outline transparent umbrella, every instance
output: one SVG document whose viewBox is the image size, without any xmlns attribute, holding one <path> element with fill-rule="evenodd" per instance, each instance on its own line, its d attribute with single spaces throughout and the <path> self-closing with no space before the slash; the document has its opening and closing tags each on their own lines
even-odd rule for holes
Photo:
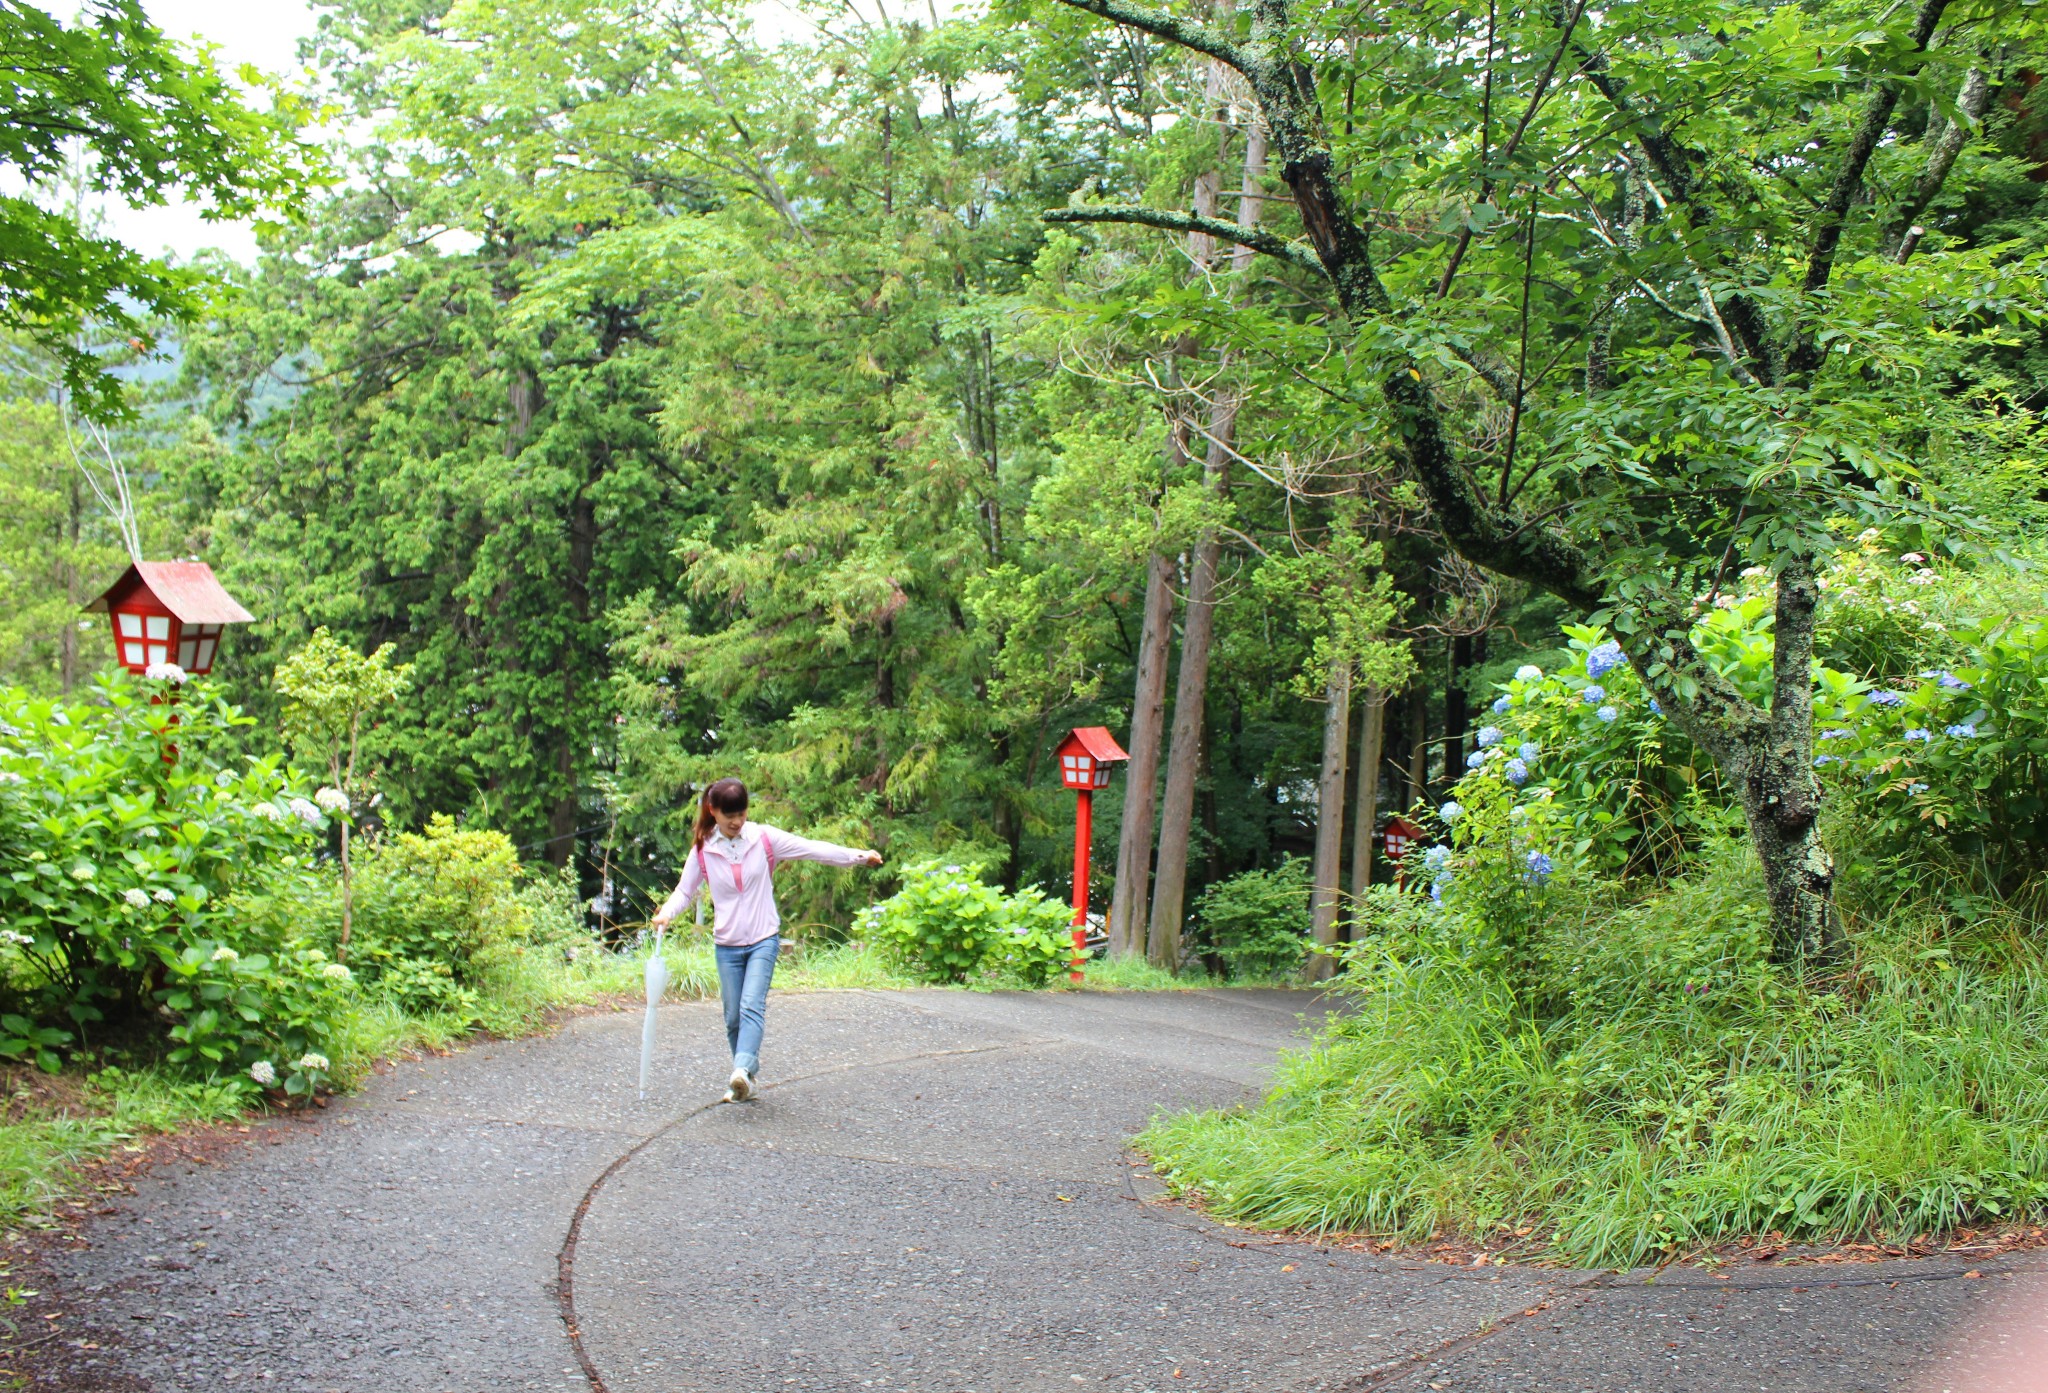
<svg viewBox="0 0 2048 1393">
<path fill-rule="evenodd" d="M 657 1008 L 670 982 L 670 972 L 662 951 L 665 933 L 658 930 L 645 970 L 646 1010 L 643 1026 L 639 1073 L 639 1096 L 642 1101 L 646 1098 L 655 1044 Z"/>
<path fill-rule="evenodd" d="M 639 1098 L 644 1101 L 648 1088 L 655 1045 L 657 1008 L 671 980 L 670 971 L 662 952 L 666 930 L 658 930 L 645 970 L 646 1010 L 643 1025 L 639 1075 Z M 707 895 L 699 894 L 695 902 L 695 915 L 698 928 L 703 928 Z"/>
</svg>

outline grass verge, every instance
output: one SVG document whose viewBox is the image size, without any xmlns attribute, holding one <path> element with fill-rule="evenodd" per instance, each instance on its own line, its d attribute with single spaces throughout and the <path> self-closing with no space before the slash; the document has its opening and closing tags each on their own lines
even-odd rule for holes
<svg viewBox="0 0 2048 1393">
<path fill-rule="evenodd" d="M 1452 1234 L 1544 1259 L 1611 1267 L 1672 1259 L 1752 1235 L 1795 1241 L 1901 1243 L 1960 1227 L 2040 1223 L 2048 1210 L 2048 972 L 2007 934 L 1981 954 L 1904 915 L 1862 932 L 1854 969 L 1826 991 L 1811 991 L 1764 959 L 1754 885 L 1741 868 L 1718 872 L 1618 914 L 1588 894 L 1533 931 L 1520 973 L 1480 968 L 1450 939 L 1396 933 L 1356 950 L 1343 986 L 1352 1009 L 1284 1065 L 1271 1095 L 1251 1109 L 1161 1117 L 1137 1140 L 1172 1187 L 1198 1197 L 1221 1218 L 1271 1227 L 1418 1241 Z"/>
</svg>

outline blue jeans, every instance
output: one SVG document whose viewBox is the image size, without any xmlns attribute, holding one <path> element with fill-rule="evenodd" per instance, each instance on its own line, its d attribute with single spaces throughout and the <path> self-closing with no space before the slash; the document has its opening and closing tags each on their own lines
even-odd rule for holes
<svg viewBox="0 0 2048 1393">
<path fill-rule="evenodd" d="M 715 949 L 727 1035 L 735 1068 L 744 1070 L 751 1076 L 758 1072 L 760 1047 L 764 1029 L 766 1002 L 780 947 L 779 935 L 773 935 L 756 943 L 743 946 L 716 945 Z"/>
</svg>

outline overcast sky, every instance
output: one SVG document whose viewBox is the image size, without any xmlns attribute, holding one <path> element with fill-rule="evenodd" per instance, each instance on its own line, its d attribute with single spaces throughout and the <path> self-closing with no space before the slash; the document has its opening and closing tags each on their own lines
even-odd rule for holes
<svg viewBox="0 0 2048 1393">
<path fill-rule="evenodd" d="M 228 72 L 246 63 L 273 74 L 295 70 L 295 43 L 314 29 L 314 15 L 306 0 L 143 0 L 145 11 L 169 36 L 183 40 L 196 39 L 219 46 L 215 61 Z M 105 208 L 107 232 L 137 249 L 154 255 L 168 251 L 184 259 L 204 247 L 217 247 L 248 263 L 257 254 L 253 231 L 244 223 L 206 223 L 192 205 L 176 204 L 148 209 Z M 79 8 L 74 0 L 45 0 L 51 13 L 68 18 Z"/>
</svg>

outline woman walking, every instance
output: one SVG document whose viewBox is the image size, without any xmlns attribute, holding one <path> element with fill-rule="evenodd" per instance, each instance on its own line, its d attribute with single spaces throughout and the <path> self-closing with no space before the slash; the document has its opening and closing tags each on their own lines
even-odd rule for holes
<svg viewBox="0 0 2048 1393">
<path fill-rule="evenodd" d="M 779 915 L 774 902 L 772 876 L 779 861 L 812 860 L 840 866 L 881 865 L 882 854 L 809 839 L 747 819 L 748 791 L 740 780 L 729 778 L 714 782 L 704 791 L 695 824 L 693 845 L 676 888 L 653 917 L 657 929 L 665 928 L 702 888 L 708 886 L 714 913 L 714 942 L 727 1035 L 734 1062 L 725 1101 L 743 1102 L 754 1094 L 768 993 L 780 947 Z"/>
</svg>

